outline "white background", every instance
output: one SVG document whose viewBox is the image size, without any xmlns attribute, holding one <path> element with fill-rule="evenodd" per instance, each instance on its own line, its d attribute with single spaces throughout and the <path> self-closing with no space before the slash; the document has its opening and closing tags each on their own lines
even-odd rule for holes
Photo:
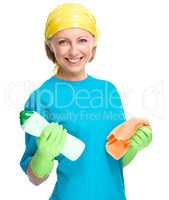
<svg viewBox="0 0 169 200">
<path fill-rule="evenodd" d="M 104 1 L 91 0 L 81 1 L 77 2 L 83 2 L 96 16 L 101 35 L 95 60 L 87 66 L 88 73 L 100 79 L 106 79 L 114 83 L 120 91 L 125 109 L 127 118 L 134 116 L 148 118 L 151 123 L 153 130 L 153 141 L 149 147 L 141 151 L 132 163 L 124 169 L 127 200 L 169 199 L 168 189 L 169 167 L 168 144 L 169 146 L 168 115 L 169 108 L 168 104 L 169 82 L 168 78 L 169 58 L 169 6 L 167 0 L 146 0 L 138 1 L 134 0 Z M 1 26 L 0 49 L 1 53 L 0 60 L 0 85 L 1 125 L 0 148 L 1 155 L 0 174 L 0 199 L 26 199 L 24 200 L 36 199 L 47 200 L 52 192 L 56 178 L 54 171 L 46 182 L 39 186 L 35 186 L 31 184 L 19 166 L 19 162 L 24 151 L 24 134 L 20 127 L 18 115 L 30 93 L 45 80 L 52 75 L 53 63 L 47 59 L 44 48 L 44 28 L 47 16 L 50 10 L 58 4 L 66 1 L 46 0 L 40 1 L 28 0 L 30 1 L 19 0 L 11 1 L 1 1 L 0 10 L 0 22 Z"/>
</svg>

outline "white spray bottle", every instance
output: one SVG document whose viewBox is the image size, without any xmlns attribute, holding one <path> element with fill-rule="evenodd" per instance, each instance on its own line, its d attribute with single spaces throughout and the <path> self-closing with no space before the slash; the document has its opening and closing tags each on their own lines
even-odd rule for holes
<svg viewBox="0 0 169 200">
<path fill-rule="evenodd" d="M 39 137 L 42 131 L 45 127 L 49 125 L 49 122 L 38 113 L 33 111 L 21 111 L 20 114 L 20 123 L 23 130 L 28 133 L 34 136 Z M 83 151 L 85 147 L 85 145 L 82 141 L 68 133 L 67 132 L 66 139 L 66 140 L 63 148 L 61 152 L 62 154 L 68 158 L 73 161 L 79 158 Z"/>
</svg>

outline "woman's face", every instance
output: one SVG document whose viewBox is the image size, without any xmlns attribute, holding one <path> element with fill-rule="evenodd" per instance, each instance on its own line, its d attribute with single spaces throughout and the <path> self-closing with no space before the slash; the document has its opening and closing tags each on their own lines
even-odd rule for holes
<svg viewBox="0 0 169 200">
<path fill-rule="evenodd" d="M 50 49 L 54 52 L 56 60 L 57 60 L 57 64 L 61 67 L 62 71 L 73 74 L 76 73 L 76 74 L 81 72 L 85 70 L 85 64 L 90 60 L 93 55 L 94 51 L 95 38 L 88 31 L 78 28 L 72 28 L 68 29 L 62 30 L 56 33 L 49 41 L 49 45 Z"/>
</svg>

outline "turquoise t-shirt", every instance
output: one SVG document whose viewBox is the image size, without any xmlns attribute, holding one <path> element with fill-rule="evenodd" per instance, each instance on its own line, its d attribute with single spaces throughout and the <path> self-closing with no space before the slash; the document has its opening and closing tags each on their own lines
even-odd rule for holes
<svg viewBox="0 0 169 200">
<path fill-rule="evenodd" d="M 104 80 L 100 80 L 88 75 L 86 78 L 80 81 L 66 81 L 55 76 L 51 77 L 46 81 L 37 89 L 31 94 L 25 105 L 25 110 L 29 110 L 36 111 L 46 118 L 50 122 L 58 122 L 64 126 L 68 131 L 69 133 L 78 138 L 85 143 L 85 149 L 81 156 L 76 161 L 72 161 L 61 154 L 55 158 L 58 160 L 58 166 L 56 170 L 57 174 L 57 180 L 52 194 L 49 200 L 126 200 L 123 173 L 123 168 L 121 160 L 116 160 L 107 153 L 105 149 L 106 139 L 107 136 L 113 128 L 125 121 L 124 112 L 119 94 L 115 86 L 111 83 Z M 36 138 L 28 133 L 25 133 L 26 148 L 21 160 L 20 164 L 25 173 L 29 163 L 37 148 L 36 142 Z"/>
</svg>

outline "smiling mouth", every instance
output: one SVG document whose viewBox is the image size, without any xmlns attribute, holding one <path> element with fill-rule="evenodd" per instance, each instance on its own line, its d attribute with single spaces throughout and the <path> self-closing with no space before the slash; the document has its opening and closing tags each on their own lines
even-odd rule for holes
<svg viewBox="0 0 169 200">
<path fill-rule="evenodd" d="M 80 63 L 83 58 L 84 57 L 81 57 L 77 59 L 73 59 L 65 58 L 66 60 L 67 61 L 72 64 L 76 64 Z"/>
</svg>

